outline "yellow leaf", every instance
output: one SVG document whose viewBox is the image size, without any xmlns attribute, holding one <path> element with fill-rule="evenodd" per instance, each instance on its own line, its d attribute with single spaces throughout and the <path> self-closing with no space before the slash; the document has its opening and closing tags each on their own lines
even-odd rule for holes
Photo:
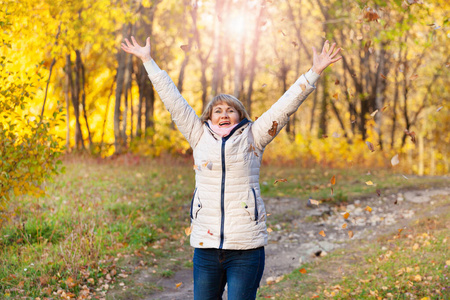
<svg viewBox="0 0 450 300">
<path fill-rule="evenodd" d="M 450 260 L 447 260 L 446 263 L 446 265 L 450 266 Z"/>
<path fill-rule="evenodd" d="M 365 208 L 366 211 L 371 212 L 372 210 L 372 208 L 368 206 Z"/>
<path fill-rule="evenodd" d="M 176 288 L 179 288 L 182 284 L 182 282 L 180 282 L 176 284 Z"/>
<path fill-rule="evenodd" d="M 347 223 L 345 223 L 342 225 L 342 229 L 345 229 L 347 227 Z"/>
<path fill-rule="evenodd" d="M 412 251 L 416 251 L 419 247 L 419 244 L 417 243 L 415 243 L 412 248 L 414 250 Z"/>
<path fill-rule="evenodd" d="M 192 232 L 192 226 L 193 228 L 192 224 L 190 227 L 185 228 L 185 233 L 188 237 Z"/>
<path fill-rule="evenodd" d="M 368 185 L 374 185 L 372 181 L 368 180 L 370 181 L 364 182 Z"/>
<path fill-rule="evenodd" d="M 318 206 L 320 202 L 317 200 L 311 199 L 309 200 L 312 205 L 317 205 Z"/>
<path fill-rule="evenodd" d="M 350 214 L 347 212 L 345 212 L 344 216 L 343 214 L 344 219 L 347 219 L 348 218 Z"/>
<path fill-rule="evenodd" d="M 335 175 L 333 175 L 333 177 L 331 179 L 331 184 L 334 185 L 335 185 L 336 181 Z"/>
<path fill-rule="evenodd" d="M 422 281 L 422 279 L 421 275 L 418 274 L 414 276 L 414 281 L 418 282 Z"/>
<path fill-rule="evenodd" d="M 267 228 L 267 232 L 270 233 L 274 231 L 270 228 Z"/>
<path fill-rule="evenodd" d="M 319 236 L 320 235 L 324 237 L 326 236 L 325 232 L 323 230 L 319 232 Z"/>
</svg>

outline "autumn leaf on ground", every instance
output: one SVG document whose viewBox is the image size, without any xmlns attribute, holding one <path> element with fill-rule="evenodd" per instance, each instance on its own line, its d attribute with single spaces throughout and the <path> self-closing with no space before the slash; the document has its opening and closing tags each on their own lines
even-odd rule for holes
<svg viewBox="0 0 450 300">
<path fill-rule="evenodd" d="M 380 17 L 376 10 L 372 8 L 368 7 L 367 7 L 364 13 L 364 17 L 367 22 L 373 21 L 377 21 Z"/>
<path fill-rule="evenodd" d="M 381 192 L 378 188 L 376 191 L 376 192 L 378 196 L 381 196 Z"/>
<path fill-rule="evenodd" d="M 333 196 L 334 190 L 332 186 L 331 189 L 331 196 Z"/>
<path fill-rule="evenodd" d="M 320 235 L 324 237 L 326 236 L 325 232 L 323 230 L 319 232 L 319 236 Z"/>
<path fill-rule="evenodd" d="M 436 112 L 439 112 L 443 107 L 444 106 L 439 106 L 441 107 L 437 108 Z"/>
<path fill-rule="evenodd" d="M 77 283 L 74 282 L 73 278 L 69 277 L 65 280 L 65 284 L 70 288 L 74 288 L 73 287 L 77 286 Z"/>
<path fill-rule="evenodd" d="M 369 212 L 373 211 L 371 210 L 373 209 L 369 206 L 368 206 L 363 210 L 365 210 Z"/>
<path fill-rule="evenodd" d="M 370 116 L 373 117 L 377 114 L 378 110 L 379 109 L 375 110 L 372 114 L 371 112 Z"/>
<path fill-rule="evenodd" d="M 349 230 L 351 231 L 348 231 L 348 235 L 350 239 L 351 238 L 354 236 L 353 231 Z"/>
<path fill-rule="evenodd" d="M 267 232 L 270 233 L 274 231 L 270 228 L 267 228 Z"/>
<path fill-rule="evenodd" d="M 400 163 L 399 162 L 398 154 L 396 154 L 393 158 L 392 156 L 391 162 L 392 166 L 394 166 Z"/>
<path fill-rule="evenodd" d="M 403 230 L 404 229 L 398 229 L 398 234 L 400 234 Z"/>
<path fill-rule="evenodd" d="M 366 141 L 366 143 L 370 151 L 373 152 L 375 151 L 374 145 L 370 142 L 368 141 Z"/>
<path fill-rule="evenodd" d="M 287 179 L 278 179 L 274 181 L 274 184 L 277 184 L 279 182 L 287 182 Z"/>
<path fill-rule="evenodd" d="M 348 219 L 348 218 L 350 214 L 347 212 L 346 211 L 343 215 L 344 219 Z"/>
<path fill-rule="evenodd" d="M 182 282 L 180 282 L 176 284 L 175 287 L 178 288 L 182 285 Z"/>
<path fill-rule="evenodd" d="M 318 200 L 310 199 L 309 200 L 310 204 L 315 205 L 317 205 L 317 207 L 320 203 Z"/>
<path fill-rule="evenodd" d="M 332 185 L 335 185 L 336 181 L 336 179 L 335 175 L 333 175 L 330 181 Z"/>
<path fill-rule="evenodd" d="M 185 52 L 189 50 L 189 45 L 181 45 L 180 47 L 184 52 L 185 50 Z"/>
<path fill-rule="evenodd" d="M 302 274 L 306 274 L 307 272 L 305 268 L 303 268 L 298 271 Z"/>
<path fill-rule="evenodd" d="M 375 184 L 373 182 L 369 180 L 370 181 L 364 182 L 367 184 L 365 185 L 370 185 L 370 186 Z"/>
<path fill-rule="evenodd" d="M 278 123 L 275 121 L 274 120 L 272 126 L 268 131 L 269 135 L 273 137 L 274 137 L 277 131 Z"/>
</svg>

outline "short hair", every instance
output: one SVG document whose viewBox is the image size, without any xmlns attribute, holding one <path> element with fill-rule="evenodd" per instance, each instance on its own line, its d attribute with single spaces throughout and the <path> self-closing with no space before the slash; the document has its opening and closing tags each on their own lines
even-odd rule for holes
<svg viewBox="0 0 450 300">
<path fill-rule="evenodd" d="M 241 101 L 240 101 L 235 97 L 231 95 L 225 94 L 220 94 L 216 96 L 208 103 L 201 116 L 201 121 L 204 122 L 210 119 L 212 113 L 213 107 L 221 103 L 225 103 L 234 108 L 238 111 L 240 117 L 240 121 L 241 121 L 245 118 L 249 119 L 250 121 L 250 117 L 244 106 Z"/>
</svg>

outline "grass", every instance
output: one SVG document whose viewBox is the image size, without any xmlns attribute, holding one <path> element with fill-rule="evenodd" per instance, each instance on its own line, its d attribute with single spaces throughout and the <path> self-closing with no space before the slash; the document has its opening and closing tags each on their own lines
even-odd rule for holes
<svg viewBox="0 0 450 300">
<path fill-rule="evenodd" d="M 183 229 L 189 226 L 189 213 L 190 201 L 194 187 L 194 174 L 190 159 L 167 159 L 151 160 L 125 156 L 114 160 L 76 159 L 68 158 L 64 163 L 67 172 L 58 176 L 46 186 L 47 196 L 38 199 L 29 197 L 14 200 L 10 209 L 14 212 L 9 221 L 0 228 L 0 298 L 13 299 L 20 297 L 43 297 L 58 296 L 100 299 L 110 294 L 113 299 L 136 299 L 159 289 L 156 283 L 160 277 L 171 277 L 180 267 L 192 267 L 192 249 Z M 398 189 L 406 186 L 441 185 L 445 183 L 445 179 L 404 178 L 400 175 L 392 174 L 382 171 L 373 171 L 371 175 L 364 175 L 368 171 L 346 170 L 306 170 L 299 167 L 263 166 L 261 176 L 263 197 L 308 197 L 339 202 L 357 196 L 374 193 L 376 189 Z M 334 174 L 338 180 L 334 187 L 334 197 L 330 197 L 330 179 Z M 145 282 L 139 281 L 140 275 L 149 273 L 153 276 Z M 273 185 L 274 180 L 287 177 L 287 181 Z M 365 180 L 372 180 L 377 186 L 365 186 Z"/>
<path fill-rule="evenodd" d="M 411 299 L 450 299 L 450 285 L 448 280 L 450 265 L 449 247 L 450 223 L 449 196 L 441 198 L 436 206 L 429 209 L 435 212 L 410 224 L 403 232 L 395 232 L 381 237 L 375 242 L 358 242 L 350 246 L 304 265 L 284 277 L 280 282 L 262 287 L 259 292 L 258 299 Z M 301 273 L 300 269 L 305 269 L 307 273 Z"/>
</svg>

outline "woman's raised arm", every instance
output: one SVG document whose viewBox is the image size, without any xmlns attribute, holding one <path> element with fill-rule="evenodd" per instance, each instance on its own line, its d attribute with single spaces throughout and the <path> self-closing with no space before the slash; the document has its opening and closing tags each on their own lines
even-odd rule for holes
<svg viewBox="0 0 450 300">
<path fill-rule="evenodd" d="M 160 97 L 166 108 L 170 112 L 172 119 L 175 123 L 180 131 L 188 141 L 193 149 L 203 133 L 202 126 L 202 122 L 193 109 L 182 96 L 174 83 L 165 71 L 161 71 L 152 58 L 151 54 L 150 37 L 147 38 L 145 46 L 141 46 L 132 35 L 131 42 L 127 39 L 121 44 L 121 48 L 126 52 L 135 56 L 141 59 L 152 83 Z"/>
</svg>

